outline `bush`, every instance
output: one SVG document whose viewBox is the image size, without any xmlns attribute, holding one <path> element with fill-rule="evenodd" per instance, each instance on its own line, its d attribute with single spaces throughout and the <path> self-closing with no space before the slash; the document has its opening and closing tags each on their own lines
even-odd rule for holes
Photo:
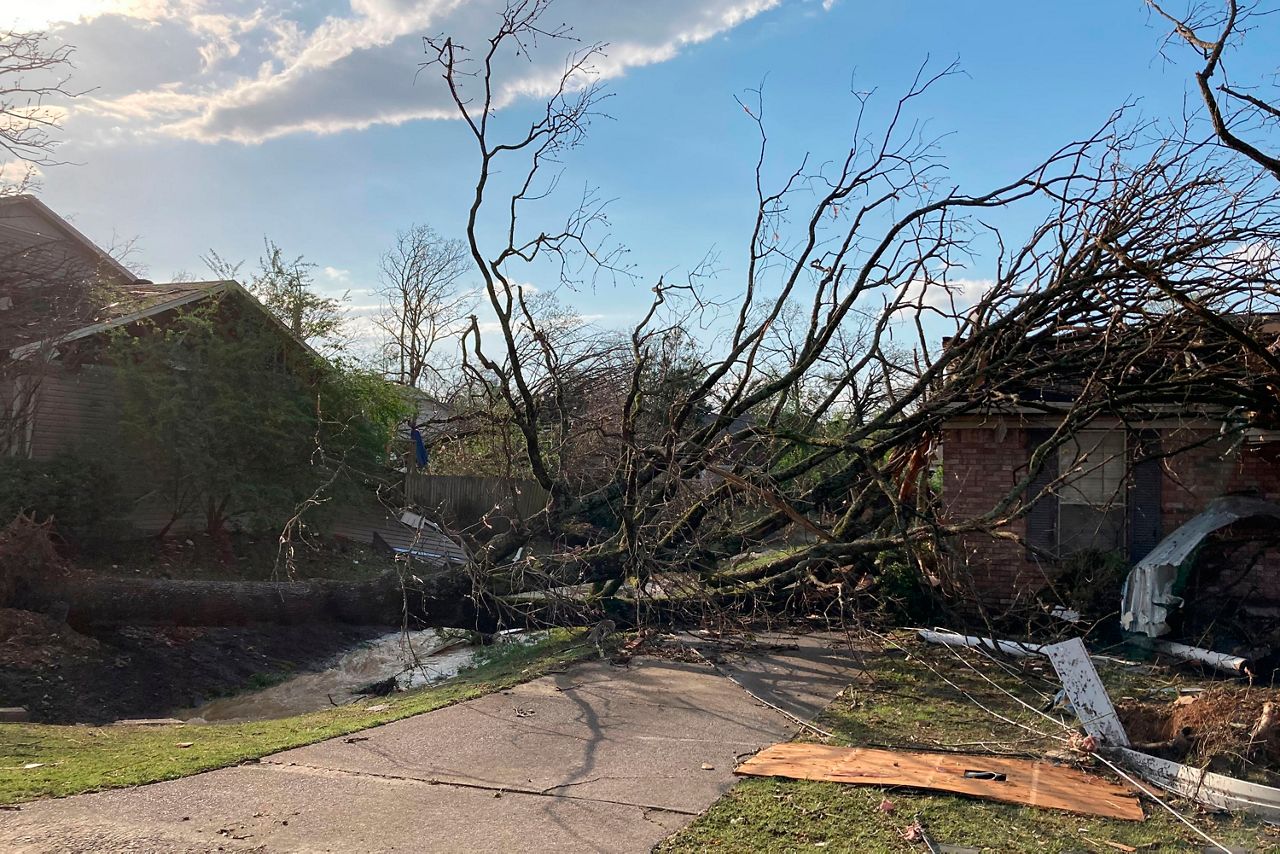
<svg viewBox="0 0 1280 854">
<path fill-rule="evenodd" d="M 75 454 L 65 454 L 46 461 L 12 457 L 0 458 L 0 525 L 25 514 L 38 522 L 52 521 L 54 529 L 65 542 L 77 547 L 83 547 L 108 537 L 119 516 L 119 492 L 115 476 L 103 463 Z"/>
<path fill-rule="evenodd" d="M 1084 550 L 1065 559 L 1062 563 L 1054 587 L 1063 604 L 1080 612 L 1086 619 L 1095 620 L 1116 615 L 1121 597 L 1121 589 L 1130 569 L 1126 556 L 1119 552 L 1092 550 Z"/>
</svg>

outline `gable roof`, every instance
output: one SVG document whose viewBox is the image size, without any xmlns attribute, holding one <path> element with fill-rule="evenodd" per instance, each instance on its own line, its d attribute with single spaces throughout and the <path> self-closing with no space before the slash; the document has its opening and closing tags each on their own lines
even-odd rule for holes
<svg viewBox="0 0 1280 854">
<path fill-rule="evenodd" d="M 98 261 L 103 268 L 127 283 L 136 282 L 138 277 L 54 211 L 32 194 L 17 194 L 8 196 L 0 196 L 0 211 L 23 204 L 30 206 L 40 218 L 49 223 L 51 233 L 16 228 L 0 219 L 0 229 L 18 231 L 27 236 L 67 240 L 79 247 Z"/>
<path fill-rule="evenodd" d="M 79 328 L 50 340 L 34 341 L 15 348 L 9 352 L 12 359 L 22 359 L 44 347 L 55 347 L 153 317 L 207 299 L 225 294 L 236 294 L 258 309 L 284 336 L 327 365 L 328 360 L 308 343 L 300 338 L 246 289 L 234 280 L 157 284 L 141 281 L 114 290 L 123 297 L 107 307 L 108 319 Z"/>
</svg>

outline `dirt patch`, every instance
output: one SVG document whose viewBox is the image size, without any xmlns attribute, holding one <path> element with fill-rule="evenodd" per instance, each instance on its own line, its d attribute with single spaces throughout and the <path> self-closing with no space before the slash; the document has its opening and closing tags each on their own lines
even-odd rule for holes
<svg viewBox="0 0 1280 854">
<path fill-rule="evenodd" d="M 31 670 L 57 665 L 64 660 L 95 656 L 100 652 L 100 644 L 94 639 L 76 632 L 67 625 L 42 614 L 10 608 L 0 608 L 0 668 L 11 668 L 19 670 Z"/>
<path fill-rule="evenodd" d="M 394 565 L 391 557 L 370 546 L 337 537 L 313 537 L 306 543 L 298 543 L 288 564 L 283 561 L 277 536 L 234 531 L 221 543 L 202 533 L 182 534 L 160 540 L 154 538 L 105 544 L 92 553 L 81 553 L 75 557 L 75 566 L 91 572 L 117 576 L 185 580 L 294 580 L 317 579 L 358 580 L 375 576 Z"/>
<path fill-rule="evenodd" d="M 53 723 L 107 723 L 118 719 L 167 716 L 177 709 L 194 707 L 217 697 L 263 687 L 301 671 L 317 669 L 354 645 L 385 633 L 387 628 L 328 624 L 284 626 L 254 625 L 235 627 L 129 627 L 81 634 L 45 615 L 0 608 L 0 705 L 25 705 L 35 721 Z"/>
<path fill-rule="evenodd" d="M 1274 730 L 1264 740 L 1256 741 L 1250 735 L 1261 717 L 1266 703 L 1280 703 L 1280 690 L 1218 686 L 1196 694 L 1188 694 L 1164 703 L 1125 701 L 1118 705 L 1117 711 L 1132 742 L 1139 744 L 1169 743 L 1178 739 L 1180 733 L 1186 732 L 1186 757 L 1173 757 L 1192 765 L 1244 776 L 1260 774 L 1273 781 L 1280 777 L 1280 730 Z"/>
</svg>

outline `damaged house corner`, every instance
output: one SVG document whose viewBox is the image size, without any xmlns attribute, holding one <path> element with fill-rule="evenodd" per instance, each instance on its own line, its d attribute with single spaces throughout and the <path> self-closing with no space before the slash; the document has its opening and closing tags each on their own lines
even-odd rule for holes
<svg viewBox="0 0 1280 854">
<path fill-rule="evenodd" d="M 1179 572 L 1203 540 L 1215 531 L 1244 519 L 1261 518 L 1280 520 L 1280 504 L 1256 498 L 1231 496 L 1214 499 L 1200 513 L 1173 532 L 1137 563 L 1126 579 L 1123 587 L 1120 620 L 1124 630 L 1156 638 L 1171 632 L 1167 620 L 1171 611 L 1184 606 L 1184 600 L 1173 593 L 1180 580 Z"/>
</svg>

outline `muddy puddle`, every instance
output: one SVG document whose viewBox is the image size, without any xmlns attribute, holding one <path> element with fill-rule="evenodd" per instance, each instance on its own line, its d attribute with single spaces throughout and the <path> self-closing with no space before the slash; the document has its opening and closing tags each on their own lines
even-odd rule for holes
<svg viewBox="0 0 1280 854">
<path fill-rule="evenodd" d="M 391 633 L 367 642 L 343 654 L 324 670 L 301 674 L 271 687 L 218 699 L 196 708 L 178 711 L 174 717 L 219 722 L 274 719 L 343 705 L 360 698 L 360 689 L 395 678 L 398 691 L 417 687 L 451 677 L 475 660 L 478 648 L 431 629 Z"/>
</svg>

